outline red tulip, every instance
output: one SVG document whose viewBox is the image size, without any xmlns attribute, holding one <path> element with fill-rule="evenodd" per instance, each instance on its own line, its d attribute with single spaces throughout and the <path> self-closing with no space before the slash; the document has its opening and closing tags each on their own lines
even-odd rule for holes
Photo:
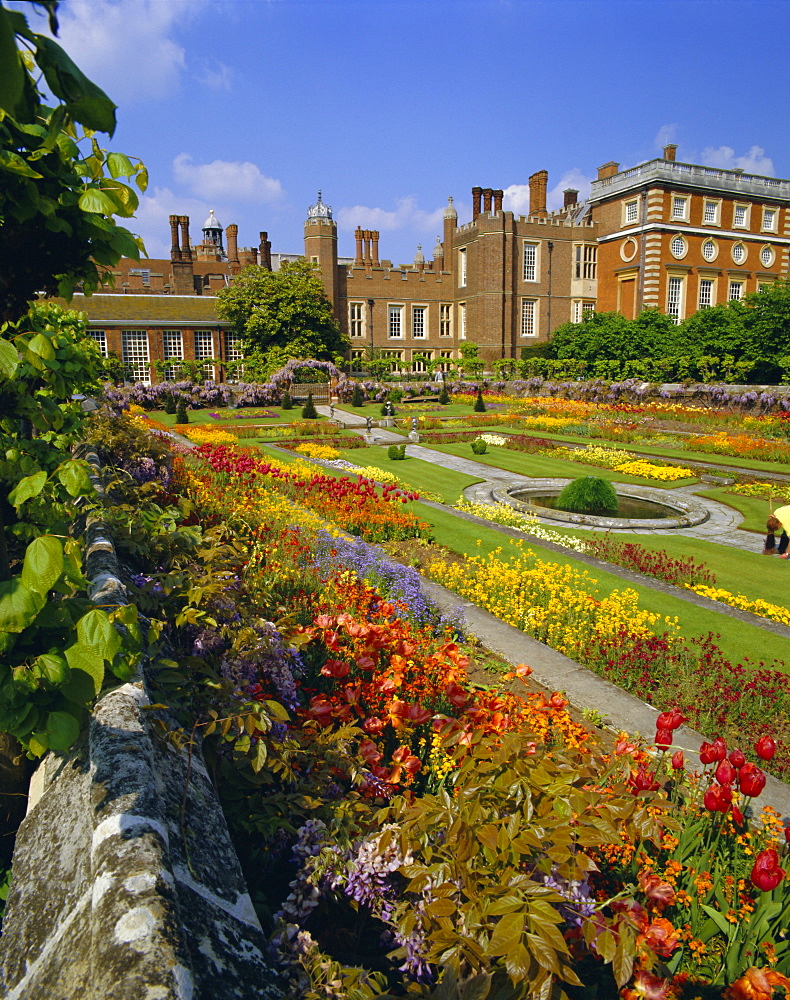
<svg viewBox="0 0 790 1000">
<path fill-rule="evenodd" d="M 678 750 L 673 754 L 671 762 L 673 769 L 678 770 L 683 769 L 685 763 L 685 759 L 684 754 L 682 750 Z"/>
<path fill-rule="evenodd" d="M 730 785 L 736 780 L 737 774 L 736 768 L 726 759 L 719 763 L 715 771 L 716 780 L 723 785 Z"/>
<path fill-rule="evenodd" d="M 767 735 L 762 735 L 755 744 L 755 751 L 760 758 L 766 761 L 770 761 L 776 753 L 777 745 L 773 738 Z"/>
<path fill-rule="evenodd" d="M 637 774 L 630 779 L 630 782 L 635 794 L 639 791 L 646 790 L 655 790 L 659 788 L 659 784 L 654 779 L 654 773 L 648 773 L 644 764 L 640 764 Z"/>
<path fill-rule="evenodd" d="M 733 793 L 731 786 L 727 785 L 711 785 L 705 792 L 703 798 L 703 803 L 706 809 L 713 812 L 717 812 L 726 813 L 732 803 Z"/>
<path fill-rule="evenodd" d="M 766 779 L 765 775 L 756 765 L 751 762 L 747 762 L 738 772 L 738 781 L 741 792 L 748 797 L 754 797 L 760 794 L 764 788 L 766 783 Z"/>
<path fill-rule="evenodd" d="M 772 848 L 760 852 L 756 857 L 751 874 L 751 881 L 756 887 L 765 892 L 773 890 L 781 882 L 785 875 L 785 871 L 779 867 L 779 860 L 777 851 Z"/>
<path fill-rule="evenodd" d="M 703 742 L 700 748 L 700 759 L 703 764 L 708 764 L 720 761 L 724 759 L 726 755 L 726 745 L 722 739 L 718 738 L 712 742 L 714 743 Z"/>
<path fill-rule="evenodd" d="M 657 747 L 666 748 L 671 745 L 673 738 L 673 731 L 668 728 L 661 728 L 657 729 L 654 741 Z"/>
<path fill-rule="evenodd" d="M 736 769 L 740 769 L 746 762 L 745 756 L 741 750 L 736 748 L 729 753 L 728 758 L 731 763 Z"/>
<path fill-rule="evenodd" d="M 656 723 L 657 729 L 665 729 L 674 730 L 680 727 L 687 720 L 680 711 L 675 709 L 667 712 L 661 713 L 658 717 Z"/>
<path fill-rule="evenodd" d="M 786 841 L 790 844 L 790 825 L 784 827 L 784 833 Z"/>
</svg>

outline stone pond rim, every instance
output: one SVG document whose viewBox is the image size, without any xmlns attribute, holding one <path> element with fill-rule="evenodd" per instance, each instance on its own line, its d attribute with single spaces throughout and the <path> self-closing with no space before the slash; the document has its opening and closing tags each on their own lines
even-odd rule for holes
<svg viewBox="0 0 790 1000">
<path fill-rule="evenodd" d="M 535 515 L 545 520 L 618 530 L 641 529 L 664 529 L 692 527 L 706 521 L 709 515 L 707 508 L 697 500 L 673 495 L 665 490 L 628 484 L 612 483 L 618 498 L 630 499 L 657 504 L 667 510 L 667 516 L 660 518 L 636 518 L 572 513 L 538 505 L 530 498 L 557 497 L 569 480 L 535 480 L 528 486 L 522 484 L 493 490 L 492 497 L 496 502 L 513 508 L 523 513 Z"/>
</svg>

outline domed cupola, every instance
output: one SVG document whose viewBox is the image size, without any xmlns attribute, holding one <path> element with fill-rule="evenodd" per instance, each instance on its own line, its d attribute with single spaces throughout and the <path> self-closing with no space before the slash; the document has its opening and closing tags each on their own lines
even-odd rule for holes
<svg viewBox="0 0 790 1000">
<path fill-rule="evenodd" d="M 322 202 L 322 193 L 319 189 L 317 203 L 308 208 L 308 218 L 312 219 L 332 221 L 332 208 Z"/>
<path fill-rule="evenodd" d="M 208 245 L 217 247 L 221 249 L 223 245 L 222 240 L 223 228 L 221 224 L 214 214 L 214 210 L 212 209 L 209 216 L 204 223 L 202 229 L 204 239 L 203 240 L 204 245 Z"/>
</svg>

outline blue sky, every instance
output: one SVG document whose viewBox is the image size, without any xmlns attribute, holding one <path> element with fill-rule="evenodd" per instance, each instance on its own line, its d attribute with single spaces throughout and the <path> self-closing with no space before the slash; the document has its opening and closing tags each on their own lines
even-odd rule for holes
<svg viewBox="0 0 790 1000">
<path fill-rule="evenodd" d="M 60 39 L 75 60 L 119 105 L 119 127 L 108 147 L 141 157 L 150 170 L 151 185 L 130 228 L 144 236 L 150 256 L 169 255 L 169 214 L 189 214 L 193 243 L 210 208 L 224 225 L 238 223 L 240 246 L 257 245 L 259 231 L 267 229 L 274 251 L 302 252 L 303 221 L 320 187 L 338 222 L 340 255 L 353 255 L 355 226 L 380 229 L 380 256 L 402 264 L 413 258 L 418 242 L 430 258 L 448 196 L 453 195 L 461 223 L 470 220 L 472 185 L 505 189 L 505 208 L 526 212 L 528 175 L 541 168 L 549 171 L 549 207 L 559 207 L 565 186 L 586 191 L 600 164 L 614 159 L 625 167 L 658 156 L 665 141 L 678 144 L 678 159 L 782 177 L 790 177 L 790 133 L 785 122 L 787 2 L 555 0 L 63 0 Z"/>
</svg>

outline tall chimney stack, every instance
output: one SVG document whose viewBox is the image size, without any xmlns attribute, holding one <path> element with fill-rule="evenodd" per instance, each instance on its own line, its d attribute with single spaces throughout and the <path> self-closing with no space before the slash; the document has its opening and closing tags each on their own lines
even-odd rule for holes
<svg viewBox="0 0 790 1000">
<path fill-rule="evenodd" d="M 547 216 L 546 203 L 548 175 L 547 170 L 540 170 L 529 177 L 530 197 L 530 207 L 529 214 L 532 216 Z"/>
</svg>

